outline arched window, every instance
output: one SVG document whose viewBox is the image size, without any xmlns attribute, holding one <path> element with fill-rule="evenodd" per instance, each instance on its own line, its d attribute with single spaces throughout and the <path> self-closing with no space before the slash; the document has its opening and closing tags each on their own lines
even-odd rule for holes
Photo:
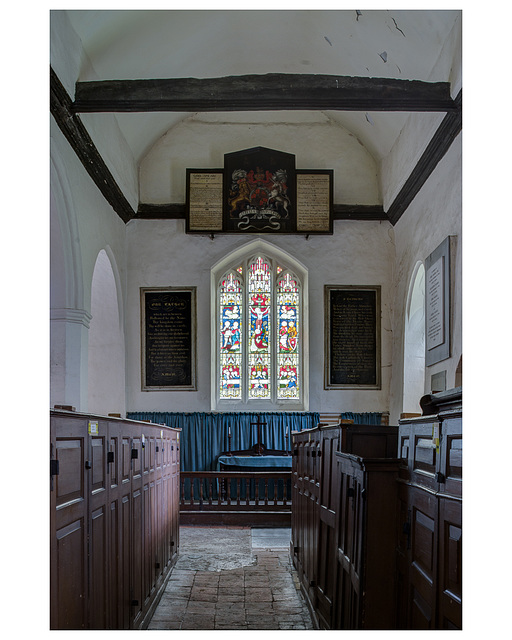
<svg viewBox="0 0 512 640">
<path fill-rule="evenodd" d="M 219 273 L 215 281 L 216 289 L 215 320 L 216 329 L 215 372 L 215 406 L 226 407 L 235 404 L 239 409 L 252 410 L 267 410 L 277 404 L 281 409 L 300 410 L 305 409 L 304 371 L 305 335 L 303 331 L 304 304 L 303 280 L 287 260 L 264 251 L 250 254 L 230 264 Z"/>
<path fill-rule="evenodd" d="M 405 319 L 403 402 L 403 412 L 421 412 L 419 401 L 424 394 L 425 380 L 425 271 L 422 262 L 417 262 L 410 282 Z"/>
</svg>

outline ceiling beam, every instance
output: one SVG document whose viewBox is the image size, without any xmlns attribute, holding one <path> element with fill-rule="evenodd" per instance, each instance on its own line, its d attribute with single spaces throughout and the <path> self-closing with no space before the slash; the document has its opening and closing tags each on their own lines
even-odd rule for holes
<svg viewBox="0 0 512 640">
<path fill-rule="evenodd" d="M 142 219 L 185 218 L 185 204 L 152 205 L 140 203 L 136 213 L 129 204 L 98 151 L 78 115 L 74 114 L 72 101 L 54 71 L 50 67 L 50 108 L 53 116 L 85 168 L 114 210 L 125 223 L 133 218 Z M 450 147 L 462 128 L 462 90 L 453 101 L 453 109 L 449 110 L 416 166 L 413 169 L 400 192 L 386 212 L 379 206 L 344 205 L 340 204 L 334 205 L 334 220 L 388 220 L 395 225 Z"/>
<path fill-rule="evenodd" d="M 76 83 L 75 102 L 72 106 L 74 112 L 193 112 L 295 110 L 387 111 L 397 111 L 446 112 L 458 109 L 450 95 L 450 84 L 446 82 L 433 83 L 413 80 L 306 74 L 266 74 L 223 77 L 219 78 L 190 78 L 94 81 Z"/>
<path fill-rule="evenodd" d="M 50 110 L 57 124 L 68 141 L 86 170 L 107 201 L 122 220 L 126 223 L 135 216 L 135 212 L 125 197 L 111 173 L 78 115 L 71 113 L 71 99 L 52 68 L 50 68 Z"/>
<path fill-rule="evenodd" d="M 438 164 L 442 159 L 462 129 L 462 89 L 454 100 L 458 110 L 446 114 L 421 157 L 387 211 L 387 215 L 391 223 L 395 225 L 426 182 Z"/>
<path fill-rule="evenodd" d="M 333 205 L 333 220 L 389 220 L 381 205 L 334 204 Z M 140 203 L 135 218 L 148 220 L 161 219 L 186 219 L 186 204 L 177 203 L 163 204 Z"/>
</svg>

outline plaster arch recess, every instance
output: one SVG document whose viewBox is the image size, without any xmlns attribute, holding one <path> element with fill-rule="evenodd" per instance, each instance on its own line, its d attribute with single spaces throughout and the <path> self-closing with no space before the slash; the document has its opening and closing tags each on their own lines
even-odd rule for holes
<svg viewBox="0 0 512 640">
<path fill-rule="evenodd" d="M 417 262 L 411 278 L 407 302 L 404 333 L 403 401 L 403 413 L 421 413 L 419 401 L 424 394 L 425 378 L 425 270 L 422 262 Z"/>
<path fill-rule="evenodd" d="M 119 292 L 115 276 L 115 270 L 106 249 L 102 249 L 97 256 L 91 284 L 91 317 L 88 345 L 88 411 L 105 415 L 112 413 L 125 414 L 125 367 L 124 336 L 120 315 Z"/>
<path fill-rule="evenodd" d="M 275 115 L 246 113 L 238 117 L 247 119 L 229 124 L 209 119 L 210 114 L 199 114 L 183 121 L 171 128 L 156 141 L 141 161 L 139 176 L 141 202 L 154 204 L 181 203 L 186 202 L 186 169 L 222 169 L 224 165 L 224 154 L 260 146 L 296 155 L 296 169 L 332 169 L 334 173 L 334 203 L 373 205 L 382 204 L 379 182 L 379 165 L 355 135 L 320 113 L 308 113 L 304 123 L 294 122 L 290 124 L 272 121 Z"/>
</svg>

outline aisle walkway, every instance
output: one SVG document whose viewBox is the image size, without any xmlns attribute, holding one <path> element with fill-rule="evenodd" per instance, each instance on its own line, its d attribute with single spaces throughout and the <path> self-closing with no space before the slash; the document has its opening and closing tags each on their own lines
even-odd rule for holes
<svg viewBox="0 0 512 640">
<path fill-rule="evenodd" d="M 290 529 L 270 529 L 181 527 L 180 532 L 180 556 L 149 626 L 148 630 L 177 629 L 187 630 L 286 629 L 312 629 L 311 618 L 299 590 L 298 580 L 289 556 Z"/>
</svg>

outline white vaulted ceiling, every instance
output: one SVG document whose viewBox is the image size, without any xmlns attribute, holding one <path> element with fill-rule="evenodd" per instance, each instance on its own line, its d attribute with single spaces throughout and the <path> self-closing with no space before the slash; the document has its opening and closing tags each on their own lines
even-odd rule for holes
<svg viewBox="0 0 512 640">
<path fill-rule="evenodd" d="M 451 77 L 451 62 L 460 44 L 454 34 L 460 32 L 461 11 L 385 11 L 381 10 L 343 11 L 229 11 L 225 10 L 209 11 L 100 11 L 78 10 L 66 12 L 73 28 L 81 40 L 85 54 L 77 81 L 167 78 L 213 78 L 239 75 L 276 73 L 376 77 L 452 83 L 452 98 L 461 86 L 455 86 L 461 79 Z M 324 116 L 343 127 L 357 137 L 378 163 L 390 153 L 409 115 L 403 112 L 377 112 L 325 111 Z M 115 117 L 137 165 L 160 137 L 190 115 L 186 113 L 117 113 Z M 307 122 L 312 116 L 307 111 L 243 113 L 243 121 L 260 122 Z M 224 123 L 240 122 L 241 113 L 209 113 L 208 118 Z"/>
</svg>

